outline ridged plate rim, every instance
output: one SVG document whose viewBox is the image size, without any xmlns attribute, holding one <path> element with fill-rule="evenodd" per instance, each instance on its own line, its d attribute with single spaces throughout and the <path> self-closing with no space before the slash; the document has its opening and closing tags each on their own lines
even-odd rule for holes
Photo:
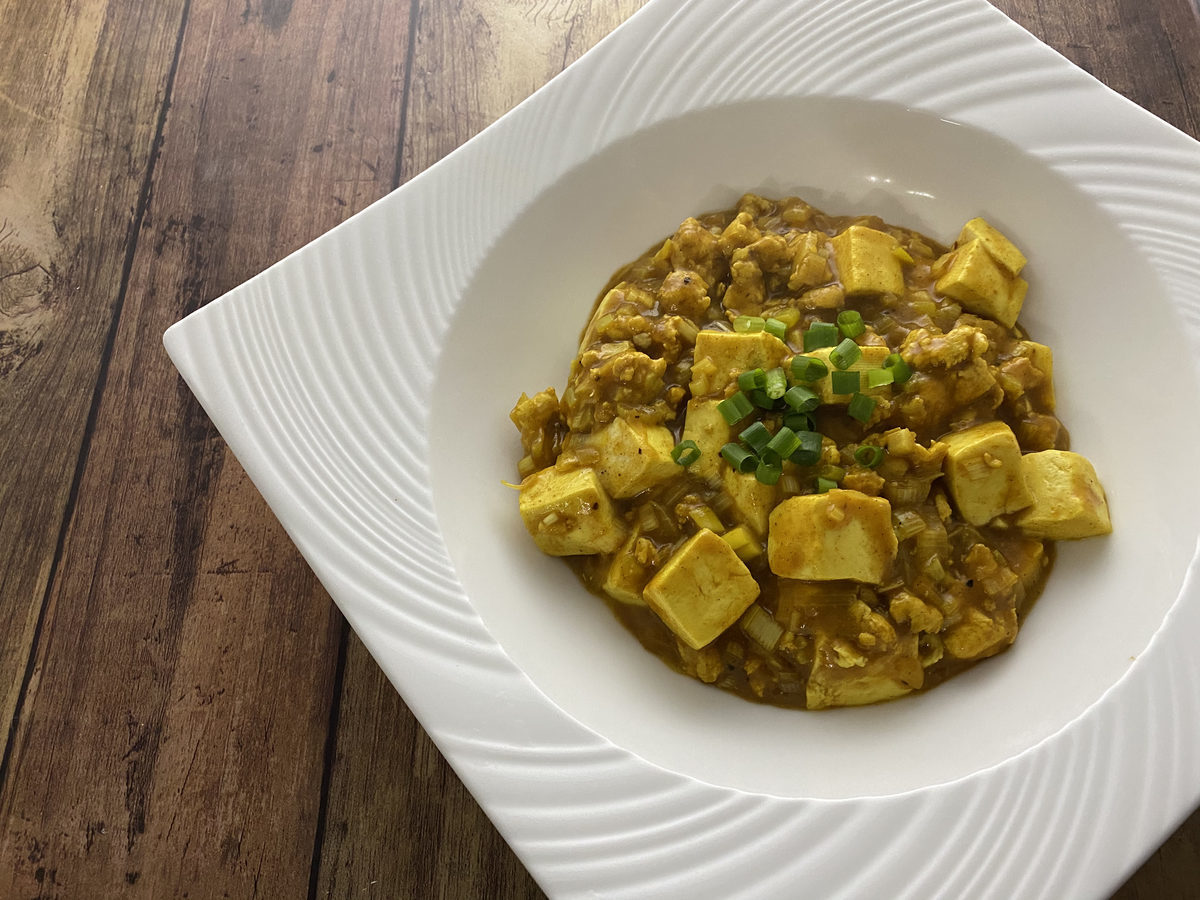
<svg viewBox="0 0 1200 900">
<path fill-rule="evenodd" d="M 1064 173 L 1114 215 L 1157 268 L 1197 347 L 1200 318 L 1200 237 L 1200 206 L 1200 145 L 1094 80 L 981 0 L 653 0 L 552 83 L 454 153 L 356 217 L 170 328 L 164 339 L 170 356 L 313 569 L 436 743 L 547 893 L 555 897 L 794 896 L 796 887 L 827 897 L 1101 896 L 1111 891 L 1200 801 L 1200 666 L 1183 639 L 1200 625 L 1196 558 L 1165 625 L 1125 677 L 1082 715 L 1025 753 L 963 779 L 898 795 L 834 801 L 772 797 L 718 787 L 649 764 L 563 714 L 512 662 L 475 613 L 447 555 L 426 482 L 429 448 L 420 427 L 375 433 L 366 408 L 344 398 L 355 391 L 387 396 L 387 421 L 419 424 L 445 322 L 488 244 L 529 201 L 593 152 L 667 117 L 721 102 L 816 95 L 906 103 L 996 133 Z M 420 309 L 370 303 L 350 327 L 337 314 L 345 272 L 386 250 L 426 264 L 371 274 L 378 296 L 424 297 Z M 353 459 L 348 436 L 363 434 L 406 464 L 391 503 Z M 420 227 L 485 184 L 497 194 L 468 239 Z M 530 140 L 590 102 L 595 115 L 551 148 Z M 351 354 L 381 365 L 353 368 L 342 385 L 309 383 L 304 372 L 333 370 Z M 1043 115 L 1068 102 L 1080 119 L 1064 132 L 1048 127 Z M 799 33 L 818 40 L 802 66 L 783 52 Z M 920 68 L 891 52 L 899 41 L 927 48 Z M 409 222 L 396 247 L 386 247 L 384 224 Z M 956 837 L 929 853 L 930 837 L 952 826 Z M 772 58 L 768 86 L 753 76 Z M 281 296 L 326 298 L 281 306 Z M 471 688 L 483 678 L 493 687 L 485 698 Z M 503 164 L 514 156 L 528 161 L 519 171 Z M 730 51 L 758 43 L 758 55 Z M 613 87 L 596 100 L 595 84 Z"/>
</svg>

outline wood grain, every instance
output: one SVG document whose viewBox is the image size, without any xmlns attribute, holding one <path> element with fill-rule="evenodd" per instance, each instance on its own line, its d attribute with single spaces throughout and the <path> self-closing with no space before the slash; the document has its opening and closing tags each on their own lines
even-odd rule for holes
<svg viewBox="0 0 1200 900">
<path fill-rule="evenodd" d="M 1047 3 L 1042 0 L 990 0 L 995 5 L 1068 58 L 1117 91 L 1196 138 L 1200 138 L 1200 10 L 1193 0 L 1158 0 L 1152 4 L 1133 0 L 1066 0 L 1060 3 Z M 1193 900 L 1200 897 L 1200 811 L 1195 812 L 1115 894 L 1113 900 Z"/>
<path fill-rule="evenodd" d="M 318 897 L 531 898 L 544 896 L 437 751 L 357 638 L 349 643 L 340 707 Z M 453 3 L 424 0 L 419 5 L 399 180 L 403 181 L 440 159 L 532 93 L 643 5 L 645 0 L 574 2 L 566 0 L 465 0 Z"/>
<path fill-rule="evenodd" d="M 309 885 L 325 764 L 326 736 L 343 626 L 332 605 L 169 363 L 159 340 L 168 324 L 321 233 L 390 189 L 398 138 L 409 9 L 389 2 L 262 2 L 191 0 L 179 53 L 173 100 L 130 275 L 79 492 L 52 589 L 3 793 L 0 853 L 14 864 L 0 871 L 0 896 L 69 892 L 85 897 L 304 896 Z"/>
<path fill-rule="evenodd" d="M 0 708 L 12 724 L 0 787 L 0 897 L 229 897 L 530 898 L 542 896 L 336 611 L 161 351 L 160 332 L 170 323 L 295 249 L 442 157 L 531 93 L 643 4 L 642 0 L 165 0 L 0 0 L 0 399 Z M 1200 37 L 1195 0 L 993 0 L 997 6 L 1114 88 L 1191 134 L 1200 135 Z M 1116 894 L 1117 899 L 1200 898 L 1200 820 L 1197 813 Z"/>
<path fill-rule="evenodd" d="M 0 717 L 11 723 L 17 708 L 50 579 L 85 436 L 134 241 L 133 228 L 145 194 L 145 182 L 180 27 L 184 0 L 168 0 L 143 11 L 118 0 L 69 5 L 0 0 L 0 31 L 5 52 L 0 55 L 0 635 Z"/>
</svg>

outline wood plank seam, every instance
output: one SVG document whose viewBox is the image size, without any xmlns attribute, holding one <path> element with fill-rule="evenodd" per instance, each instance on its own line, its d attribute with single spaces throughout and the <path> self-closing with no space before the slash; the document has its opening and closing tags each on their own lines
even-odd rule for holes
<svg viewBox="0 0 1200 900">
<path fill-rule="evenodd" d="M 391 187 L 394 191 L 403 181 L 403 148 L 407 131 L 414 58 L 416 51 L 416 38 L 420 9 L 420 0 L 411 0 L 409 15 L 407 56 L 405 60 L 404 81 L 402 92 L 399 125 Z"/>
<path fill-rule="evenodd" d="M 327 730 L 318 807 L 309 877 L 308 900 L 317 900 L 320 886 L 332 778 L 336 759 L 338 733 L 351 628 L 343 617 Z M 400 105 L 400 118 L 395 146 L 391 191 L 400 186 L 402 175 L 402 150 L 408 123 L 408 113 L 420 0 L 410 0 L 407 46 Z"/>
<path fill-rule="evenodd" d="M 95 383 L 66 502 L 63 512 L 24 671 L 9 725 L 0 762 L 0 786 L 7 783 L 13 746 L 41 644 L 44 621 L 78 500 L 80 487 L 89 456 L 91 442 L 107 380 L 107 376 L 124 305 L 143 221 L 148 208 L 155 167 L 160 151 L 188 19 L 191 0 L 184 0 L 174 48 L 136 206 L 130 222 L 119 286 L 103 348 Z"/>
</svg>

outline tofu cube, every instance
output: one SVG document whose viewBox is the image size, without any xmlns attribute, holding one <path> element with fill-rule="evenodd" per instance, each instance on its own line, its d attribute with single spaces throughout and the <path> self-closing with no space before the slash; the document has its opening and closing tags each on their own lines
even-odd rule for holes
<svg viewBox="0 0 1200 900">
<path fill-rule="evenodd" d="M 943 466 L 951 496 L 961 515 L 972 525 L 982 525 L 1003 514 L 1017 511 L 1033 503 L 1033 497 L 1026 485 L 1026 479 L 1017 438 L 1006 423 L 990 422 L 947 435 L 939 439 L 948 446 Z"/>
<path fill-rule="evenodd" d="M 718 409 L 718 400 L 693 400 L 687 403 L 682 439 L 695 441 L 701 452 L 700 458 L 688 468 L 689 472 L 704 478 L 714 478 L 719 474 L 721 467 L 720 449 L 733 438 L 732 430 Z"/>
<path fill-rule="evenodd" d="M 804 233 L 793 241 L 791 247 L 793 262 L 788 281 L 789 290 L 797 291 L 803 288 L 823 285 L 830 281 L 832 277 L 826 256 L 825 246 L 827 239 L 823 232 L 810 231 Z"/>
<path fill-rule="evenodd" d="M 1020 341 L 1018 345 L 1030 361 L 1033 366 L 1043 372 L 1046 379 L 1031 392 L 1043 405 L 1049 411 L 1054 411 L 1056 404 L 1056 398 L 1053 380 L 1053 357 L 1051 348 L 1046 345 L 1031 341 Z"/>
<path fill-rule="evenodd" d="M 709 359 L 715 368 L 715 374 L 707 380 L 708 393 L 721 393 L 741 372 L 757 368 L 770 369 L 781 365 L 790 352 L 787 345 L 774 336 L 765 332 L 744 333 L 710 330 L 702 330 L 697 335 L 694 353 L 694 363 Z M 697 385 L 691 388 L 693 395 L 705 393 L 703 386 Z"/>
<path fill-rule="evenodd" d="M 554 556 L 587 555 L 613 552 L 625 541 L 625 529 L 609 497 L 605 492 L 594 469 L 582 468 L 563 473 L 551 466 L 527 478 L 522 485 L 519 501 L 520 513 L 526 527 L 537 545 L 544 553 Z"/>
<path fill-rule="evenodd" d="M 899 245 L 897 240 L 889 234 L 861 225 L 852 225 L 831 240 L 839 277 L 847 296 L 884 293 L 903 294 L 905 286 L 901 261 L 895 251 Z"/>
<path fill-rule="evenodd" d="M 1027 483 L 1033 498 L 1032 504 L 1018 516 L 1016 523 L 1022 532 L 1032 537 L 1052 540 L 1073 539 L 1109 534 L 1112 530 L 1106 497 L 1091 462 L 1085 457 L 1069 451 L 1047 450 L 1025 455 L 1021 460 Z"/>
<path fill-rule="evenodd" d="M 611 597 L 620 602 L 631 605 L 646 606 L 642 592 L 650 576 L 648 568 L 638 561 L 635 554 L 636 545 L 639 537 L 636 531 L 631 534 L 614 557 L 601 585 L 602 590 Z"/>
<path fill-rule="evenodd" d="M 945 652 L 952 657 L 963 660 L 980 659 L 994 655 L 1012 643 L 1016 636 L 1018 628 L 1016 613 L 1012 607 L 1000 612 L 994 618 L 973 607 L 966 607 L 960 622 L 945 632 L 943 638 Z"/>
<path fill-rule="evenodd" d="M 730 498 L 735 521 L 748 527 L 760 538 L 767 533 L 770 510 L 774 507 L 777 496 L 777 486 L 764 484 L 758 481 L 755 475 L 739 473 L 725 465 L 722 470 L 722 484 L 725 491 Z"/>
<path fill-rule="evenodd" d="M 625 498 L 633 496 L 679 474 L 682 470 L 669 456 L 675 445 L 674 436 L 668 428 L 658 425 L 648 425 L 618 417 L 601 430 L 580 438 L 580 444 L 598 450 L 601 458 L 594 466 L 602 487 L 613 498 Z"/>
<path fill-rule="evenodd" d="M 866 372 L 868 370 L 881 368 L 891 351 L 887 346 L 866 345 L 860 347 L 861 353 L 860 359 L 850 366 L 846 371 Z M 822 404 L 832 404 L 849 405 L 852 394 L 837 394 L 833 393 L 831 376 L 825 376 L 812 385 L 806 385 L 818 393 Z M 830 353 L 834 348 L 820 348 L 800 355 L 821 360 L 831 374 L 836 369 L 830 361 Z M 888 396 L 892 392 L 891 384 L 868 389 L 865 374 L 860 379 L 860 392 L 872 396 Z"/>
<path fill-rule="evenodd" d="M 969 312 L 989 317 L 1009 328 L 1015 325 L 1023 303 L 1027 287 L 1023 279 L 1012 279 L 992 257 L 981 240 L 976 239 L 961 246 L 942 259 L 947 260 L 945 272 L 938 278 L 935 287 L 938 292 L 957 301 Z"/>
<path fill-rule="evenodd" d="M 743 562 L 722 538 L 708 529 L 701 529 L 676 552 L 646 586 L 643 596 L 649 606 L 684 644 L 697 650 L 709 644 L 738 619 L 760 594 L 759 585 Z"/>
<path fill-rule="evenodd" d="M 814 662 L 806 689 L 806 705 L 810 709 L 865 705 L 899 697 L 921 687 L 924 680 L 924 670 L 918 657 L 918 639 L 916 635 L 909 635 L 899 640 L 892 652 L 868 657 L 856 654 L 844 639 L 818 634 L 814 642 Z"/>
<path fill-rule="evenodd" d="M 957 245 L 963 245 L 975 240 L 979 240 L 991 256 L 1005 271 L 1008 275 L 1014 277 L 1020 274 L 1027 261 L 1025 256 L 1005 235 L 980 216 L 971 220 L 964 225 L 957 240 Z"/>
<path fill-rule="evenodd" d="M 848 580 L 876 584 L 882 583 L 895 559 L 898 545 L 892 525 L 890 502 L 883 498 L 869 496 L 857 491 L 836 489 L 826 493 L 792 497 L 779 504 L 769 515 L 768 560 L 772 572 L 782 577 L 811 581 Z"/>
</svg>

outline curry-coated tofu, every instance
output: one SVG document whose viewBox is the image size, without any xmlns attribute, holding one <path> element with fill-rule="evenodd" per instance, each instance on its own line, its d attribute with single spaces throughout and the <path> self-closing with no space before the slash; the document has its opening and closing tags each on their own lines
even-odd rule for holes
<svg viewBox="0 0 1200 900">
<path fill-rule="evenodd" d="M 956 243 L 961 246 L 975 240 L 979 240 L 991 256 L 1009 275 L 1014 277 L 1020 274 L 1027 261 L 1023 253 L 1001 232 L 980 216 L 967 222 L 962 229 Z"/>
<path fill-rule="evenodd" d="M 1044 380 L 1032 392 L 1047 410 L 1054 411 L 1056 404 L 1056 399 L 1053 380 L 1053 355 L 1052 350 L 1049 346 L 1033 341 L 1026 340 L 1018 342 L 1018 346 L 1028 358 L 1031 364 L 1044 374 Z"/>
<path fill-rule="evenodd" d="M 892 525 L 890 502 L 883 498 L 869 496 L 858 491 L 835 489 L 823 494 L 796 496 L 783 501 L 769 514 L 768 559 L 771 571 L 782 577 L 813 581 L 822 581 L 846 579 L 875 584 L 882 583 L 896 556 L 898 543 Z"/>
<path fill-rule="evenodd" d="M 601 484 L 609 496 L 617 498 L 631 497 L 677 475 L 681 471 L 670 455 L 675 445 L 674 437 L 669 429 L 660 425 L 648 425 L 618 417 L 605 427 L 581 440 L 581 444 L 599 451 L 600 459 L 595 468 Z"/>
<path fill-rule="evenodd" d="M 769 516 L 777 496 L 777 486 L 761 483 L 753 473 L 738 473 L 726 465 L 722 470 L 722 486 L 731 501 L 731 507 L 736 521 L 750 528 L 759 538 L 767 533 Z"/>
<path fill-rule="evenodd" d="M 814 663 L 806 689 L 806 704 L 809 709 L 820 709 L 844 706 L 867 705 L 901 696 L 921 687 L 924 680 L 924 670 L 918 657 L 918 640 L 915 634 L 899 639 L 891 652 L 868 656 L 858 651 L 844 639 L 819 633 L 814 640 Z"/>
<path fill-rule="evenodd" d="M 1015 609 L 999 610 L 994 618 L 973 607 L 966 607 L 961 621 L 943 633 L 943 643 L 946 653 L 955 658 L 963 660 L 980 659 L 994 655 L 1012 643 L 1018 631 L 1018 625 Z"/>
<path fill-rule="evenodd" d="M 896 239 L 889 234 L 861 225 L 852 225 L 831 240 L 839 277 L 847 296 L 884 293 L 902 294 L 904 290 L 904 278 L 900 257 L 896 252 L 899 245 Z"/>
<path fill-rule="evenodd" d="M 981 240 L 977 239 L 968 242 L 951 252 L 948 265 L 935 284 L 936 290 L 943 295 L 958 301 L 967 311 L 991 318 L 1010 329 L 1016 323 L 1027 291 L 1027 283 L 1019 277 L 1013 278 L 995 261 Z"/>
<path fill-rule="evenodd" d="M 1024 455 L 1021 460 L 1027 484 L 1033 499 L 1032 505 L 1019 514 L 1016 523 L 1023 533 L 1032 537 L 1052 540 L 1073 539 L 1109 534 L 1112 530 L 1109 512 L 1104 491 L 1089 460 L 1085 457 L 1069 451 L 1047 450 Z"/>
<path fill-rule="evenodd" d="M 522 485 L 519 501 L 520 513 L 527 529 L 540 549 L 550 556 L 588 555 L 613 552 L 625 540 L 625 528 L 593 469 L 582 468 L 562 473 L 552 466 L 526 478 Z"/>
<path fill-rule="evenodd" d="M 743 371 L 759 368 L 769 369 L 781 366 L 789 351 L 786 345 L 773 335 L 763 332 L 744 333 L 710 330 L 702 330 L 697 335 L 694 352 L 695 364 L 709 359 L 715 367 L 716 374 L 708 380 L 709 391 L 721 391 Z M 692 388 L 693 394 L 698 393 L 697 388 Z"/>
<path fill-rule="evenodd" d="M 982 525 L 1003 514 L 1014 512 L 1030 505 L 1033 498 L 1027 486 L 1017 438 L 1007 424 L 997 421 L 974 426 L 939 438 L 948 447 L 943 468 L 951 496 L 961 515 L 972 525 Z"/>
<path fill-rule="evenodd" d="M 649 569 L 638 560 L 636 551 L 639 535 L 635 530 L 630 535 L 610 563 L 601 587 L 608 595 L 625 604 L 644 606 L 642 592 L 650 576 Z"/>
<path fill-rule="evenodd" d="M 862 356 L 845 371 L 865 372 L 872 369 L 880 369 L 891 352 L 888 346 L 867 345 L 860 348 Z M 827 376 L 810 385 L 805 385 L 819 393 L 821 404 L 849 404 L 853 394 L 833 394 L 831 377 Z M 837 371 L 830 361 L 830 354 L 834 348 L 821 348 L 799 355 L 820 360 L 830 373 Z M 888 396 L 892 390 L 890 385 L 883 385 L 876 388 L 868 388 L 867 378 L 864 373 L 860 377 L 859 392 L 873 396 Z"/>
<path fill-rule="evenodd" d="M 682 440 L 693 440 L 701 451 L 700 458 L 688 468 L 690 472 L 705 478 L 712 478 L 719 474 L 721 460 L 720 451 L 723 446 L 732 439 L 732 430 L 718 408 L 719 400 L 693 400 L 687 403 Z"/>
<path fill-rule="evenodd" d="M 736 621 L 759 595 L 759 585 L 743 562 L 729 545 L 711 530 L 702 529 L 680 547 L 645 587 L 643 596 L 648 605 L 681 640 L 694 649 L 699 649 L 710 643 Z"/>
</svg>

